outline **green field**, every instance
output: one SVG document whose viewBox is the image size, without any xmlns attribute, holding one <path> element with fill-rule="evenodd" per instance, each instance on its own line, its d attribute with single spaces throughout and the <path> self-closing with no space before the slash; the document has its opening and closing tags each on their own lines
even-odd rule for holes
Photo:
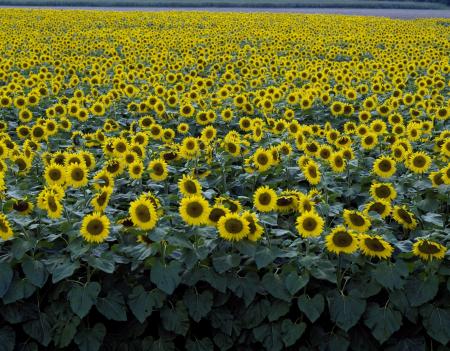
<svg viewBox="0 0 450 351">
<path fill-rule="evenodd" d="M 433 2 L 405 1 L 399 0 L 395 1 L 381 0 L 322 0 L 318 1 L 314 0 L 283 0 L 276 2 L 265 0 L 221 0 L 217 1 L 213 0 L 169 0 L 167 1 L 161 0 L 59 0 L 0 0 L 0 6 L 72 6 L 95 7 L 194 7 L 198 8 L 203 7 L 234 7 L 287 8 L 378 8 L 391 9 L 395 8 L 402 9 L 439 9 L 448 8 L 448 6 L 442 2 Z"/>
</svg>

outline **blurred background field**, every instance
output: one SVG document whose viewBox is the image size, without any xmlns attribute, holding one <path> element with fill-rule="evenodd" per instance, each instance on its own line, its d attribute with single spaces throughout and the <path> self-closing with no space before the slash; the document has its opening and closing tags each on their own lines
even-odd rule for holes
<svg viewBox="0 0 450 351">
<path fill-rule="evenodd" d="M 417 1 L 407 0 L 300 0 L 281 0 L 277 1 L 261 0 L 0 0 L 0 6 L 52 6 L 101 7 L 161 7 L 202 8 L 206 7 L 221 8 L 285 8 L 289 9 L 300 8 L 357 8 L 380 9 L 449 9 L 450 0 Z"/>
</svg>

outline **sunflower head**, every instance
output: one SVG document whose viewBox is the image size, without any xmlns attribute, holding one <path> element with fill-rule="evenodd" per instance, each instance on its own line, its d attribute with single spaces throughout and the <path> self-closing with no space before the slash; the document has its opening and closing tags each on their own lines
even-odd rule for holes
<svg viewBox="0 0 450 351">
<path fill-rule="evenodd" d="M 381 236 L 375 235 L 361 234 L 359 242 L 359 247 L 363 254 L 370 257 L 376 257 L 381 259 L 385 259 L 390 258 L 394 250 L 391 244 L 384 240 Z"/>
<path fill-rule="evenodd" d="M 219 236 L 224 239 L 230 241 L 239 241 L 245 238 L 249 234 L 250 230 L 249 223 L 244 217 L 239 215 L 235 213 L 230 213 L 224 216 L 219 219 L 218 224 Z"/>
<path fill-rule="evenodd" d="M 356 251 L 358 247 L 358 241 L 357 237 L 353 232 L 348 230 L 343 226 L 338 226 L 332 230 L 330 234 L 326 238 L 326 246 L 327 250 L 334 253 L 339 254 L 343 253 L 350 254 Z"/>
<path fill-rule="evenodd" d="M 82 237 L 89 243 L 100 243 L 106 240 L 109 235 L 110 222 L 107 216 L 102 214 L 95 212 L 84 217 L 82 222 L 81 233 Z"/>
<path fill-rule="evenodd" d="M 318 236 L 322 233 L 324 225 L 324 220 L 314 211 L 303 212 L 297 219 L 296 222 L 296 228 L 299 233 L 302 237 L 314 237 Z"/>
<path fill-rule="evenodd" d="M 420 257 L 422 260 L 427 261 L 434 259 L 443 259 L 447 250 L 445 246 L 437 242 L 429 240 L 424 239 L 420 239 L 415 244 L 414 242 L 412 251 L 414 255 Z"/>
</svg>

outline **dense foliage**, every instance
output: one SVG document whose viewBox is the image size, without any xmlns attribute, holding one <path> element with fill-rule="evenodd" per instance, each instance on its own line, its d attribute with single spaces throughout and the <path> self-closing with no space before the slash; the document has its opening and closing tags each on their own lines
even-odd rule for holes
<svg viewBox="0 0 450 351">
<path fill-rule="evenodd" d="M 269 350 L 445 350 L 450 338 L 449 189 L 450 181 L 449 22 L 434 20 L 405 21 L 359 17 L 250 14 L 94 12 L 0 10 L 0 18 L 0 260 L 0 350 L 79 349 L 84 351 L 109 350 L 243 350 L 263 348 Z"/>
</svg>

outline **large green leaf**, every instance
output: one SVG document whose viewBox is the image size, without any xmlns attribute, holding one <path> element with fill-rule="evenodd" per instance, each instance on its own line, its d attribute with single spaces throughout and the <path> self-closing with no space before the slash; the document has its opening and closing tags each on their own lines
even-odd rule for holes
<svg viewBox="0 0 450 351">
<path fill-rule="evenodd" d="M 12 303 L 19 300 L 28 298 L 36 291 L 36 287 L 26 278 L 21 279 L 15 278 L 12 282 L 8 290 L 4 296 L 3 295 L 3 300 L 4 304 Z"/>
<path fill-rule="evenodd" d="M 190 315 L 194 321 L 198 322 L 210 312 L 213 302 L 213 296 L 211 292 L 207 290 L 201 293 L 197 293 L 197 291 L 193 289 L 188 289 L 183 297 L 184 304 L 187 308 Z"/>
<path fill-rule="evenodd" d="M 285 278 L 285 286 L 289 293 L 292 295 L 296 294 L 299 290 L 303 288 L 309 281 L 309 275 L 307 274 L 299 275 L 295 272 L 290 272 Z"/>
<path fill-rule="evenodd" d="M 100 323 L 96 323 L 93 328 L 89 328 L 83 327 L 76 335 L 74 339 L 75 342 L 78 346 L 80 351 L 98 351 L 103 343 L 103 340 L 106 334 L 106 327 Z"/>
<path fill-rule="evenodd" d="M 43 263 L 39 261 L 33 259 L 28 256 L 22 263 L 22 268 L 26 276 L 31 283 L 38 287 L 43 287 L 48 277 L 48 273 Z"/>
<path fill-rule="evenodd" d="M 175 333 L 180 335 L 185 336 L 189 328 L 189 320 L 187 311 L 182 301 L 178 301 L 174 308 L 166 306 L 161 310 L 161 318 L 162 324 L 167 331 L 171 331 Z"/>
<path fill-rule="evenodd" d="M 14 330 L 9 326 L 6 325 L 1 328 L 0 329 L 0 351 L 13 351 L 15 346 L 16 334 Z"/>
<path fill-rule="evenodd" d="M 186 349 L 192 351 L 212 351 L 214 350 L 214 346 L 212 342 L 209 338 L 205 337 L 206 338 L 192 340 L 188 340 L 186 345 Z"/>
<path fill-rule="evenodd" d="M 330 315 L 331 320 L 337 324 L 341 328 L 345 331 L 347 331 L 355 325 L 359 320 L 364 312 L 366 308 L 366 301 L 361 299 L 356 298 L 351 296 L 346 296 L 341 294 L 337 291 L 335 291 L 330 294 L 327 297 Z"/>
<path fill-rule="evenodd" d="M 77 331 L 77 327 L 78 327 L 81 321 L 79 317 L 75 315 L 71 315 L 70 317 L 65 316 L 65 319 L 54 325 L 54 334 L 53 338 L 55 345 L 59 348 L 63 348 L 68 346 L 72 341 Z"/>
<path fill-rule="evenodd" d="M 388 306 L 384 307 L 380 307 L 376 304 L 369 304 L 364 322 L 370 329 L 374 337 L 382 344 L 388 340 L 393 333 L 400 329 L 402 322 L 402 317 L 401 313 L 395 310 Z"/>
<path fill-rule="evenodd" d="M 53 268 L 50 272 L 52 273 L 52 281 L 54 284 L 60 281 L 73 275 L 73 274 L 80 266 L 79 262 L 77 261 L 71 262 L 71 261 L 67 259 L 54 266 Z M 50 267 L 47 268 L 50 270 Z"/>
<path fill-rule="evenodd" d="M 262 280 L 262 286 L 273 296 L 282 300 L 289 301 L 290 301 L 290 297 L 288 292 L 280 276 L 271 272 L 267 272 L 264 276 Z"/>
<path fill-rule="evenodd" d="M 24 332 L 41 344 L 46 347 L 48 346 L 52 339 L 52 333 L 51 335 L 52 328 L 48 316 L 44 313 L 40 313 L 37 319 L 32 320 L 27 322 L 23 324 L 23 328 Z"/>
<path fill-rule="evenodd" d="M 180 275 L 181 269 L 181 264 L 177 261 L 171 261 L 168 265 L 163 265 L 160 261 L 156 261 L 155 265 L 152 266 L 150 278 L 152 282 L 156 284 L 157 287 L 163 291 L 168 294 L 172 294 L 181 281 Z"/>
<path fill-rule="evenodd" d="M 403 278 L 405 278 L 408 274 L 408 268 L 405 262 L 401 260 L 396 260 L 398 261 L 394 263 L 388 262 L 379 262 L 376 266 L 373 272 L 373 275 L 376 281 L 384 287 L 391 290 L 396 289 L 401 289 L 404 285 L 405 282 Z"/>
<path fill-rule="evenodd" d="M 131 310 L 141 324 L 147 319 L 152 313 L 154 307 L 158 308 L 162 307 L 163 301 L 165 297 L 164 294 L 156 289 L 148 292 L 140 285 L 134 288 L 132 292 L 128 297 L 128 304 Z"/>
<path fill-rule="evenodd" d="M 266 266 L 271 263 L 272 263 L 275 258 L 270 248 L 264 246 L 260 246 L 256 251 L 255 256 L 255 261 L 258 269 L 264 268 Z"/>
<path fill-rule="evenodd" d="M 240 256 L 236 254 L 222 254 L 224 255 L 217 256 L 213 256 L 212 260 L 213 262 L 214 269 L 219 273 L 223 273 L 230 269 L 231 268 L 236 267 L 239 265 L 240 261 Z"/>
<path fill-rule="evenodd" d="M 242 324 L 244 328 L 252 329 L 262 323 L 267 316 L 269 312 L 271 307 L 270 302 L 266 299 L 262 299 L 257 301 L 256 301 L 249 306 L 246 310 L 242 312 L 241 318 Z"/>
<path fill-rule="evenodd" d="M 323 296 L 319 293 L 312 298 L 306 295 L 300 296 L 297 301 L 297 305 L 302 312 L 305 313 L 309 320 L 313 323 L 319 318 L 323 311 L 325 306 L 325 302 Z"/>
<path fill-rule="evenodd" d="M 122 294 L 116 290 L 110 290 L 105 298 L 98 298 L 96 305 L 97 310 L 102 314 L 109 320 L 122 321 L 127 321 L 126 307 L 124 299 Z"/>
<path fill-rule="evenodd" d="M 303 334 L 306 329 L 306 323 L 302 322 L 298 323 L 294 323 L 289 319 L 284 319 L 281 324 L 281 335 L 284 343 L 286 347 L 288 347 L 294 345 Z"/>
<path fill-rule="evenodd" d="M 283 349 L 283 341 L 281 333 L 280 328 L 277 324 L 263 324 L 258 327 L 252 330 L 254 337 L 265 346 L 266 350 L 277 351 Z"/>
<path fill-rule="evenodd" d="M 3 297 L 8 290 L 11 284 L 13 277 L 13 271 L 9 263 L 4 262 L 0 262 L 0 298 Z"/>
<path fill-rule="evenodd" d="M 420 309 L 420 313 L 423 319 L 423 324 L 427 332 L 431 337 L 439 342 L 443 345 L 447 345 L 450 341 L 450 310 L 447 308 L 440 308 L 435 306 L 431 304 L 427 304 Z"/>
<path fill-rule="evenodd" d="M 74 286 L 68 293 L 68 297 L 72 311 L 80 317 L 81 319 L 87 315 L 92 306 L 96 303 L 98 295 L 101 289 L 100 284 L 96 282 L 90 282 L 82 286 L 78 285 Z"/>
<path fill-rule="evenodd" d="M 420 306 L 429 301 L 433 299 L 436 295 L 438 291 L 439 287 L 439 279 L 437 275 L 432 275 L 426 277 L 422 279 L 418 277 L 413 279 L 408 280 L 405 289 L 406 294 L 411 306 L 415 307 Z"/>
</svg>

